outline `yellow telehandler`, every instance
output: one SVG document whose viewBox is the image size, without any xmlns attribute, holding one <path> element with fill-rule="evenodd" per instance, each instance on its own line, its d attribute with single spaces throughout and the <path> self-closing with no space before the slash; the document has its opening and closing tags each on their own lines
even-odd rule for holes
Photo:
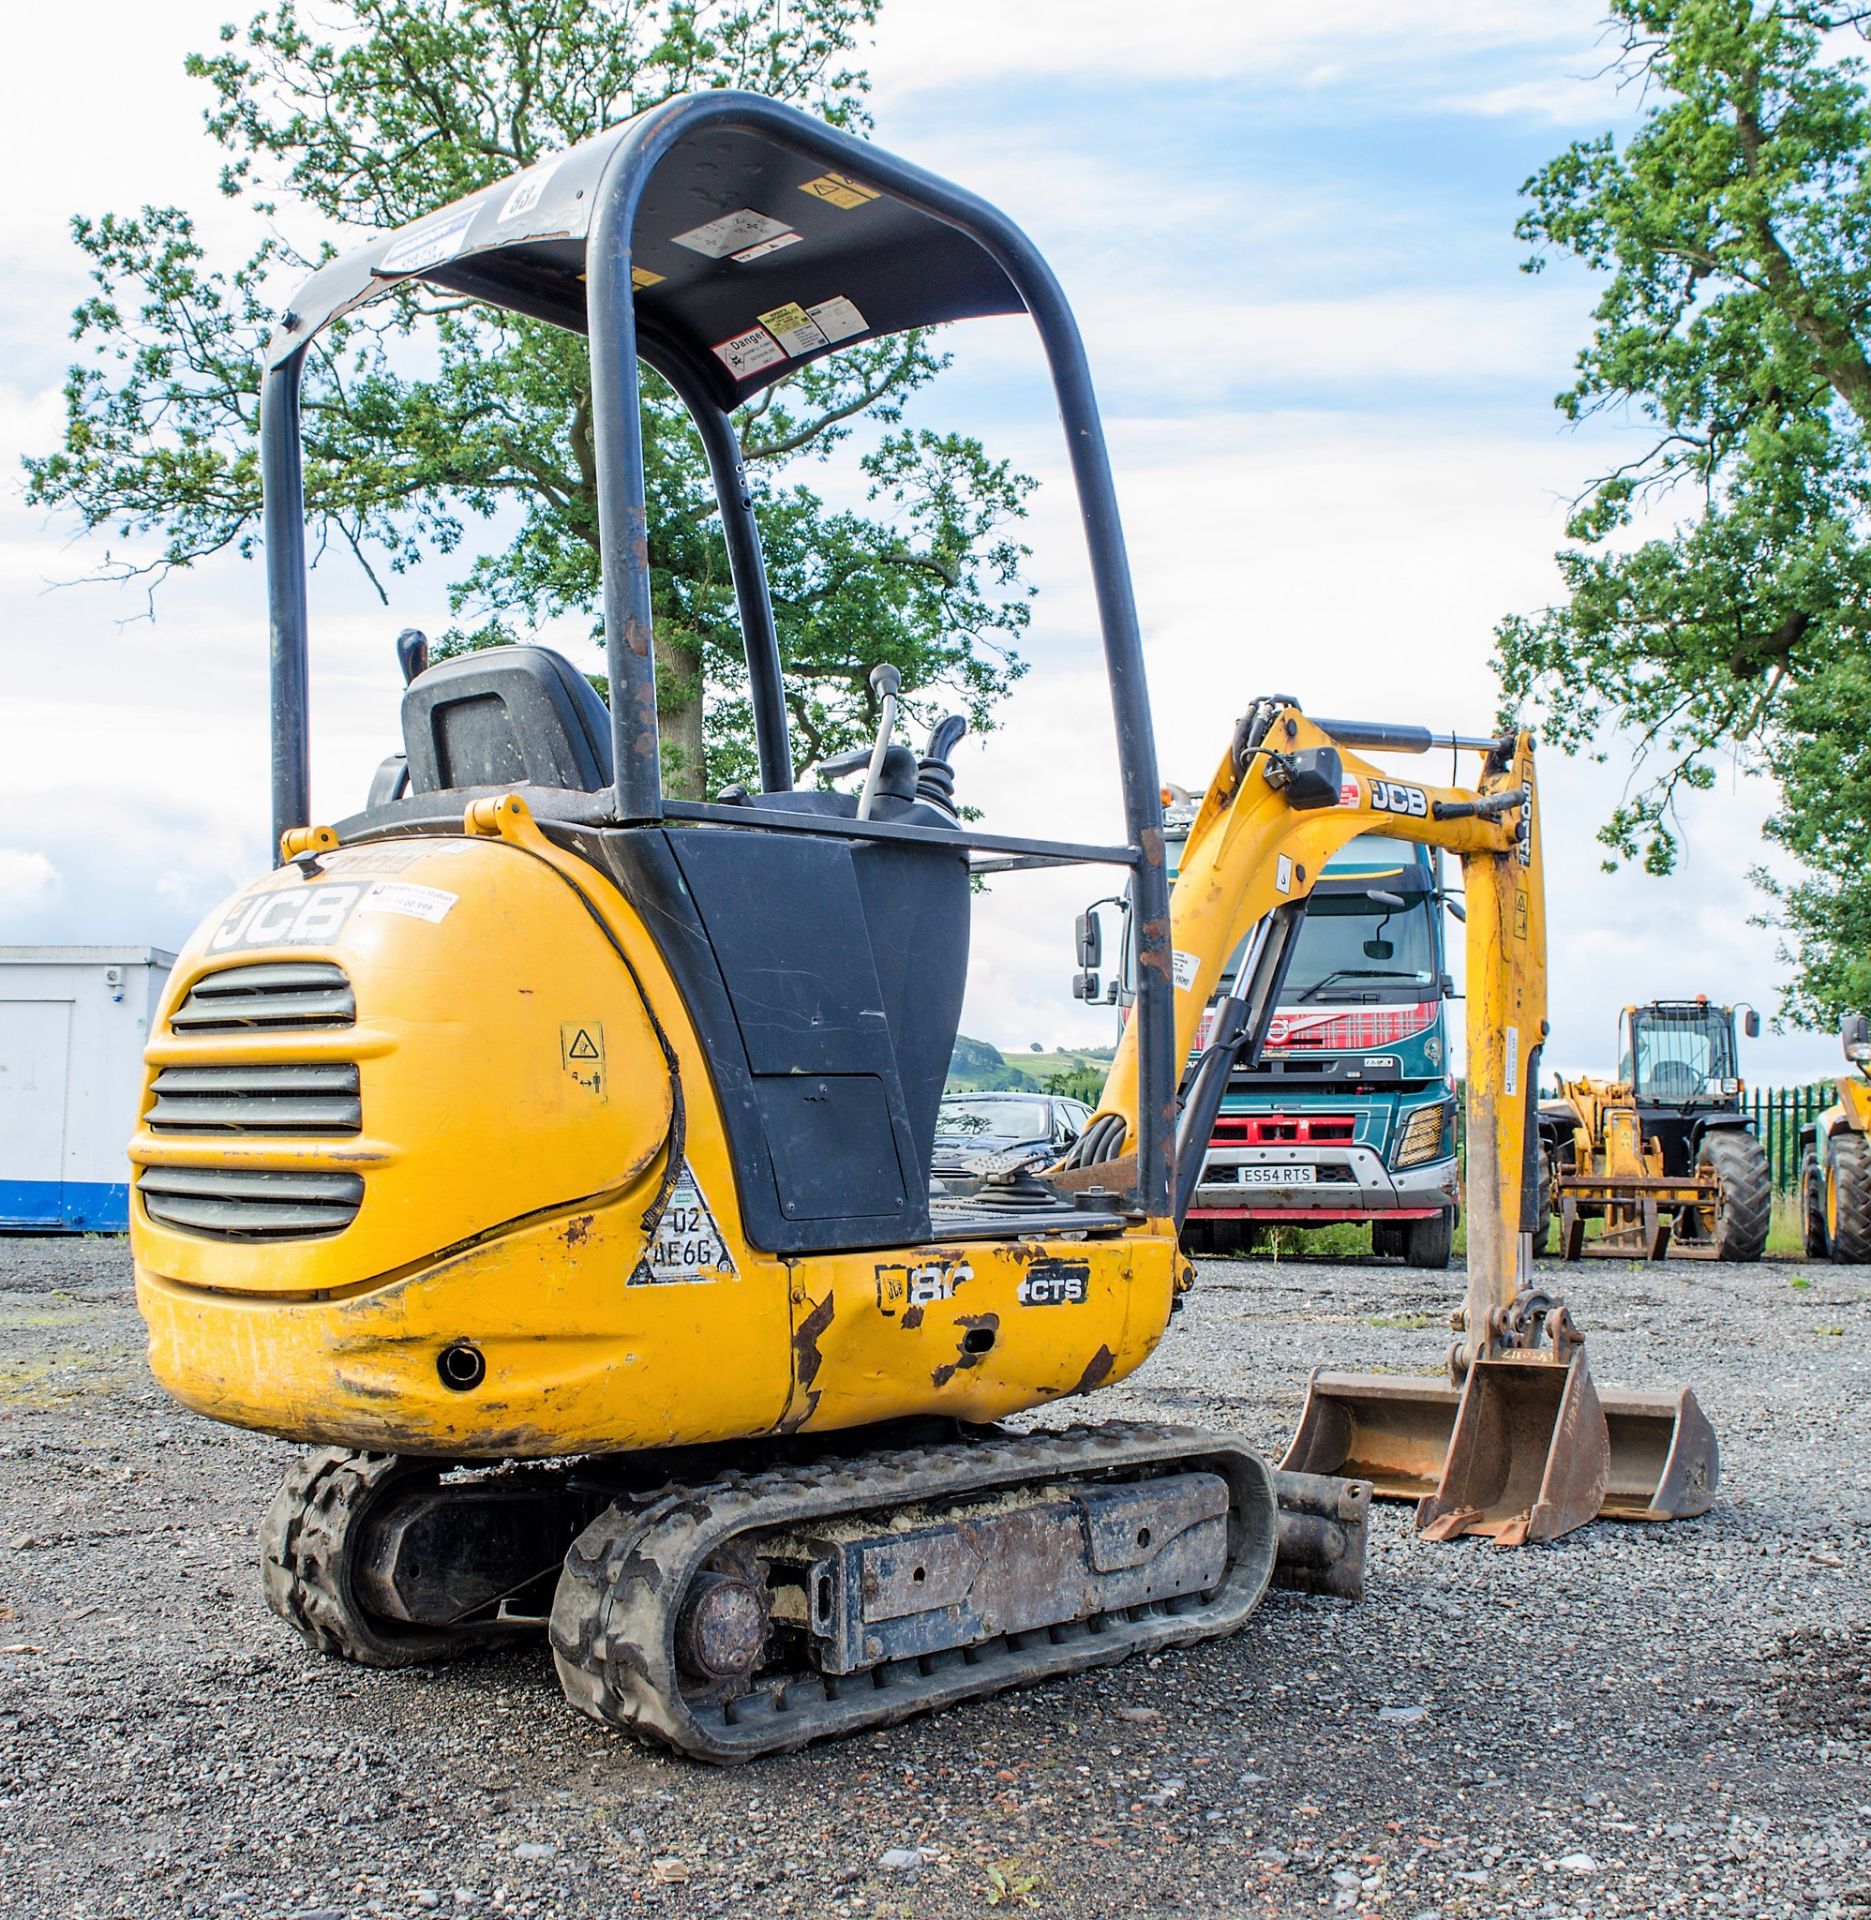
<svg viewBox="0 0 1871 1920">
<path fill-rule="evenodd" d="M 1803 1245 L 1806 1256 L 1853 1264 L 1871 1263 L 1871 1019 L 1856 1013 L 1845 1020 L 1840 1033 L 1844 1051 L 1854 1070 L 1839 1078 L 1837 1100 L 1800 1131 L 1800 1205 Z"/>
<path fill-rule="evenodd" d="M 766 99 L 725 91 L 679 99 L 318 269 L 268 351 L 262 407 L 277 867 L 212 915 L 185 947 L 153 1031 L 134 1142 L 133 1254 L 156 1377 L 190 1408 L 315 1447 L 286 1477 L 261 1531 L 268 1600 L 316 1647 L 371 1665 L 427 1661 L 506 1633 L 546 1631 L 566 1694 L 589 1715 L 697 1757 L 732 1762 L 1240 1626 L 1268 1585 L 1282 1526 L 1273 1473 L 1250 1447 L 1218 1433 L 1107 1423 L 1010 1433 L 994 1423 L 1119 1382 L 1153 1352 L 1194 1274 L 1177 1243 L 1221 1081 L 1200 1077 L 1178 1108 L 1178 1069 L 1227 956 L 1259 928 L 1207 1058 L 1258 1045 L 1307 891 L 1333 849 L 1385 824 L 1459 855 L 1469 884 L 1470 1289 L 1451 1387 L 1380 1382 L 1413 1434 L 1428 1526 L 1537 1539 L 1579 1524 L 1691 1448 L 1677 1481 L 1707 1501 L 1715 1451 L 1673 1405 L 1606 1420 L 1570 1320 L 1526 1283 L 1530 1102 L 1544 1021 L 1543 905 L 1529 737 L 1482 738 L 1474 788 L 1398 783 L 1358 757 L 1397 729 L 1313 724 L 1289 699 L 1256 700 L 1234 732 L 1191 834 L 1171 915 L 1143 655 L 1108 460 L 1081 342 L 1061 291 L 1029 241 L 980 199 Z M 1114 713 L 1126 837 L 1106 845 L 981 831 L 957 816 L 948 721 L 920 754 L 897 740 L 897 674 L 876 668 L 877 733 L 853 791 L 796 789 L 775 623 L 731 410 L 843 342 L 976 314 L 1032 316 L 1051 370 L 1089 549 Z M 404 634 L 403 742 L 355 816 L 311 825 L 300 376 L 324 327 L 409 279 L 589 335 L 610 704 L 556 652 L 514 645 L 427 665 L 419 634 Z M 963 1002 L 972 875 L 1076 862 L 1122 868 L 1137 908 L 1136 1008 L 1096 1117 L 1062 1166 L 935 1197 L 929 1175 L 937 1108 Z M 760 788 L 683 802 L 661 791 L 638 361 L 685 401 L 711 462 L 747 652 Z M 1294 1485 L 1288 1516 L 1343 1530 L 1367 1492 L 1336 1478 Z M 1428 1461 L 1422 1422 L 1440 1423 L 1446 1472 Z"/>
</svg>

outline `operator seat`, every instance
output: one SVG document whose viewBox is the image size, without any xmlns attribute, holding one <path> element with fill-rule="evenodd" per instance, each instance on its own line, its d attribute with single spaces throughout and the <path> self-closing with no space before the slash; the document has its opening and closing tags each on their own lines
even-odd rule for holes
<svg viewBox="0 0 1871 1920">
<path fill-rule="evenodd" d="M 613 782 L 610 712 L 587 678 L 557 651 L 536 645 L 513 645 L 460 655 L 423 670 L 405 689 L 401 712 L 411 795 L 459 789 L 526 785 L 589 792 L 606 790 Z"/>
</svg>

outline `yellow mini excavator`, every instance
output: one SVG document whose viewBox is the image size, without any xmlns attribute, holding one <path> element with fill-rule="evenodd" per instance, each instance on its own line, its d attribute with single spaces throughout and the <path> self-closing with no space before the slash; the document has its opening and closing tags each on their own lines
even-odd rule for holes
<svg viewBox="0 0 1871 1920">
<path fill-rule="evenodd" d="M 1139 633 L 1106 452 L 1081 343 L 1059 287 L 1023 235 L 979 199 L 767 100 L 719 91 L 679 100 L 320 268 L 279 325 L 262 392 L 276 829 L 283 863 L 215 913 L 187 945 L 153 1032 L 133 1157 L 136 1279 L 157 1378 L 193 1409 L 314 1445 L 281 1486 L 261 1533 L 268 1599 L 316 1648 L 388 1666 L 545 1628 L 568 1696 L 593 1717 L 706 1759 L 734 1761 L 1240 1626 L 1269 1582 L 1281 1526 L 1273 1475 L 1251 1448 L 1215 1433 L 1107 1423 L 1009 1433 L 994 1422 L 1120 1381 L 1153 1352 L 1191 1275 L 1177 1233 L 1219 1094 L 1211 1077 L 1178 1098 L 1178 1069 L 1226 957 L 1255 931 L 1208 1059 L 1259 1044 L 1308 888 L 1333 848 L 1384 825 L 1458 853 L 1468 875 L 1471 1011 L 1470 1293 L 1454 1388 L 1381 1378 L 1439 1527 L 1546 1536 L 1598 1512 L 1626 1454 L 1656 1482 L 1681 1409 L 1607 1428 L 1570 1322 L 1525 1286 L 1527 1118 L 1545 1012 L 1540 867 L 1528 738 L 1483 739 L 1473 790 L 1392 781 L 1352 750 L 1399 744 L 1385 726 L 1321 728 L 1284 698 L 1249 706 L 1191 832 L 1172 921 Z M 1116 727 L 1126 837 L 1100 845 L 976 831 L 955 810 L 951 721 L 918 753 L 897 740 L 894 671 L 875 671 L 880 723 L 856 791 L 796 790 L 772 609 L 730 411 L 840 343 L 974 314 L 1029 313 L 1051 367 L 1089 547 Z M 310 825 L 300 371 L 325 325 L 410 278 L 589 335 L 610 704 L 551 650 L 514 645 L 427 665 L 419 634 L 404 634 L 403 742 L 356 816 Z M 933 1127 L 963 999 L 972 874 L 1077 862 L 1123 868 L 1137 909 L 1136 1009 L 1103 1102 L 1067 1164 L 931 1198 Z M 638 362 L 654 367 L 689 407 L 712 467 L 747 651 L 760 787 L 680 802 L 660 790 Z M 1289 1516 L 1322 1539 L 1354 1522 L 1365 1488 L 1297 1482 Z M 1355 1378 L 1330 1407 L 1346 1460 L 1382 1453 Z M 1679 1474 L 1713 1481 L 1713 1442 Z"/>
</svg>

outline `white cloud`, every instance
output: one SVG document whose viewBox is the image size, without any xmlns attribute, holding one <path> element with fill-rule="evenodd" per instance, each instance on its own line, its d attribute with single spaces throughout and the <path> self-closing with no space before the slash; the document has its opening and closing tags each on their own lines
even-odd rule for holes
<svg viewBox="0 0 1871 1920">
<path fill-rule="evenodd" d="M 57 900 L 62 890 L 62 877 L 50 858 L 40 851 L 0 846 L 0 921 L 22 920 L 45 910 Z"/>
</svg>

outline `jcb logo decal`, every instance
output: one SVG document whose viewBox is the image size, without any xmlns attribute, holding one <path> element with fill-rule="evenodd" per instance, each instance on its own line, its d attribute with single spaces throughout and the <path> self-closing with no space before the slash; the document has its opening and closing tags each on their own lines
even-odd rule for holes
<svg viewBox="0 0 1871 1920">
<path fill-rule="evenodd" d="M 1427 800 L 1423 790 L 1387 780 L 1371 780 L 1370 785 L 1371 803 L 1374 810 L 1390 812 L 1415 818 L 1427 817 Z"/>
<path fill-rule="evenodd" d="M 930 1262 L 915 1266 L 881 1265 L 876 1268 L 879 1309 L 886 1315 L 893 1315 L 901 1308 L 917 1309 L 951 1299 L 956 1289 L 975 1277 L 967 1260 L 953 1262 Z"/>
<path fill-rule="evenodd" d="M 336 937 L 366 889 L 363 885 L 332 883 L 301 888 L 289 886 L 239 900 L 207 943 L 210 952 L 221 952 L 230 948 L 328 944 Z"/>
</svg>

